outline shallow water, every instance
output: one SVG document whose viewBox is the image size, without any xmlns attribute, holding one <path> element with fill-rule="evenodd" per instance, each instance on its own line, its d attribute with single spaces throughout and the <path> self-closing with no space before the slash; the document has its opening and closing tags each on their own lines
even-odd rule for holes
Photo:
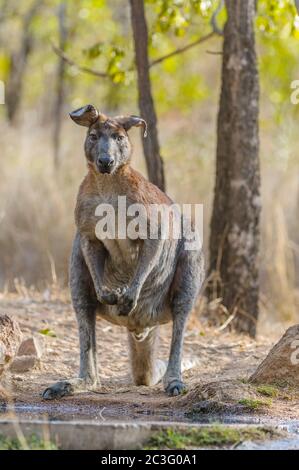
<svg viewBox="0 0 299 470">
<path fill-rule="evenodd" d="M 151 421 L 171 421 L 180 423 L 184 422 L 190 424 L 207 424 L 215 422 L 219 423 L 228 424 L 261 425 L 278 427 L 291 433 L 299 434 L 299 420 L 285 420 L 273 417 L 253 414 L 212 414 L 214 415 L 202 414 L 190 415 L 180 410 L 158 410 L 158 412 L 148 409 L 140 408 L 136 406 L 136 409 L 128 408 L 127 404 L 113 404 L 102 406 L 95 404 L 74 404 L 61 401 L 59 402 L 43 402 L 36 404 L 15 403 L 13 406 L 9 405 L 0 413 L 0 418 L 4 419 L 13 413 L 19 418 L 31 420 L 47 417 L 50 421 L 55 420 L 65 421 L 86 420 L 90 422 L 100 419 L 118 422 L 131 421 L 139 421 L 144 422 Z"/>
<path fill-rule="evenodd" d="M 192 423 L 194 421 L 186 417 L 185 413 L 181 412 L 163 411 L 155 412 L 138 408 L 134 409 L 130 408 L 126 405 L 115 404 L 107 406 L 102 406 L 87 404 L 83 405 L 63 403 L 64 402 L 56 403 L 53 402 L 49 403 L 46 402 L 38 404 L 31 404 L 17 403 L 13 406 L 6 407 L 5 411 L 0 412 L 0 419 L 11 418 L 12 414 L 21 419 L 32 420 L 43 419 L 47 418 L 50 421 L 87 421 L 89 422 L 108 421 L 112 423 L 132 421 L 137 422 L 145 422 L 154 421 L 161 422 L 168 421 Z"/>
</svg>

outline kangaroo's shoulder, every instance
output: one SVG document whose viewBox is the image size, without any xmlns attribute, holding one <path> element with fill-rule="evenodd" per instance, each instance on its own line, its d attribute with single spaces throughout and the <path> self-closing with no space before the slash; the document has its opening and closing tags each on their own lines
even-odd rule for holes
<svg viewBox="0 0 299 470">
<path fill-rule="evenodd" d="M 97 189 L 95 184 L 95 180 L 93 177 L 92 173 L 89 171 L 84 178 L 79 186 L 78 195 L 77 194 L 78 199 L 83 198 L 85 197 L 83 196 L 92 196 L 92 195 L 97 193 Z"/>
<path fill-rule="evenodd" d="M 95 182 L 92 176 L 89 172 L 84 178 L 79 187 L 76 203 L 75 210 L 75 221 L 78 226 L 84 225 L 86 221 L 90 219 L 94 216 L 95 208 L 100 202 L 99 198 L 99 194 L 96 187 Z"/>
<path fill-rule="evenodd" d="M 125 192 L 130 200 L 134 202 L 141 203 L 145 205 L 152 204 L 163 204 L 170 205 L 174 202 L 168 197 L 168 195 L 162 191 L 155 185 L 149 181 L 140 173 L 136 170 L 129 166 L 124 170 L 123 185 L 125 185 Z"/>
</svg>

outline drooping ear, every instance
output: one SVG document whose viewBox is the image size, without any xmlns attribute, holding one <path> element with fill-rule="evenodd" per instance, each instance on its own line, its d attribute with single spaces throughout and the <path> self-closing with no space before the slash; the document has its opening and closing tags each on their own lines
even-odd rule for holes
<svg viewBox="0 0 299 470">
<path fill-rule="evenodd" d="M 145 120 L 137 116 L 133 115 L 129 116 L 119 116 L 113 119 L 115 119 L 127 132 L 132 126 L 138 127 L 142 127 L 143 129 L 143 136 L 146 137 L 147 135 L 147 124 Z"/>
<path fill-rule="evenodd" d="M 95 123 L 99 116 L 99 112 L 98 111 L 94 106 L 89 104 L 76 110 L 75 110 L 69 114 L 72 120 L 79 125 L 83 126 L 88 127 Z"/>
</svg>

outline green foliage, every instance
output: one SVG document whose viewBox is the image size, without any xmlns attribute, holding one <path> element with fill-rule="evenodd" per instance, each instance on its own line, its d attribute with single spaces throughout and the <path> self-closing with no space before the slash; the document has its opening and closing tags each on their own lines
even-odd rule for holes
<svg viewBox="0 0 299 470">
<path fill-rule="evenodd" d="M 271 38 L 262 38 L 260 41 L 260 59 L 261 87 L 263 91 L 276 111 L 276 119 L 280 121 L 286 104 L 289 108 L 290 98 L 290 87 L 291 81 L 299 78 L 298 55 L 298 40 L 293 38 L 283 39 L 277 37 Z M 294 105 L 291 110 L 296 112 L 296 108 Z"/>
<path fill-rule="evenodd" d="M 136 79 L 129 10 L 129 4 L 120 12 L 118 0 L 81 0 L 77 2 L 67 1 L 67 23 L 68 35 L 66 54 L 76 63 L 105 73 L 109 78 L 101 78 L 84 73 L 74 66 L 66 65 L 67 95 L 70 107 L 80 105 L 92 98 L 104 108 L 109 109 L 130 107 L 130 112 L 136 111 Z M 256 24 L 262 94 L 272 107 L 271 111 L 278 123 L 282 120 L 286 106 L 289 106 L 290 82 L 299 78 L 298 51 L 299 21 L 293 0 L 259 0 Z M 201 101 L 217 96 L 218 91 L 202 63 L 219 63 L 219 57 L 211 57 L 207 60 L 206 49 L 221 50 L 221 37 L 203 45 L 167 60 L 151 69 L 152 87 L 156 101 L 157 110 L 160 116 L 174 109 L 189 114 Z M 151 61 L 201 37 L 211 31 L 210 17 L 219 4 L 218 0 L 145 0 L 149 35 L 149 53 Z M 34 38 L 34 46 L 30 58 L 24 90 L 24 102 L 27 107 L 34 107 L 45 99 L 45 83 L 47 83 L 47 94 L 54 94 L 58 58 L 52 50 L 51 43 L 59 44 L 59 31 L 57 15 L 57 8 L 61 0 L 44 0 L 32 21 L 30 28 Z M 22 36 L 22 19 L 32 4 L 32 0 L 6 1 L 5 21 L 0 24 L 0 80 L 7 80 L 10 70 L 10 55 L 20 47 Z M 218 16 L 218 23 L 222 24 L 225 18 L 224 7 Z M 291 112 L 297 114 L 299 107 L 291 106 Z"/>
<path fill-rule="evenodd" d="M 243 405 L 243 406 L 249 410 L 254 411 L 255 411 L 264 407 L 270 407 L 272 403 L 271 404 L 271 400 L 264 400 L 248 398 L 244 398 L 244 399 L 239 400 L 239 404 Z"/>
<path fill-rule="evenodd" d="M 104 46 L 102 42 L 100 42 L 88 47 L 90 48 L 83 49 L 83 53 L 85 53 L 89 59 L 94 59 L 98 57 L 102 54 L 104 50 Z"/>
<path fill-rule="evenodd" d="M 299 36 L 297 11 L 293 0 L 258 0 L 258 12 L 256 24 L 259 32 L 263 34 L 267 37 L 275 35 L 281 38 L 287 38 L 291 36 L 298 38 Z"/>
<path fill-rule="evenodd" d="M 56 337 L 57 336 L 54 331 L 53 331 L 49 328 L 45 328 L 38 331 L 38 332 L 43 335 L 46 336 L 52 337 Z"/>
<path fill-rule="evenodd" d="M 39 438 L 35 435 L 32 435 L 28 441 L 26 441 L 26 448 L 29 448 L 31 450 L 57 450 L 57 446 L 51 442 L 47 442 Z M 25 448 L 18 439 L 12 439 L 5 436 L 0 435 L 0 450 L 21 450 Z"/>
<path fill-rule="evenodd" d="M 246 427 L 235 428 L 230 426 L 218 425 L 214 425 L 212 426 L 193 428 L 180 431 L 170 428 L 165 431 L 160 431 L 152 436 L 146 445 L 145 449 L 180 449 L 213 446 L 221 447 L 223 446 L 232 445 L 245 440 L 249 440 L 258 441 L 273 437 L 275 434 L 273 430 L 269 428 L 250 427 L 244 428 Z"/>
<path fill-rule="evenodd" d="M 3 52 L 0 55 L 0 79 L 5 80 L 9 72 L 10 66 L 10 61 L 8 56 Z"/>
<path fill-rule="evenodd" d="M 266 385 L 261 385 L 257 387 L 257 391 L 262 395 L 269 397 L 273 397 L 274 398 L 278 396 L 279 392 L 277 388 L 273 386 L 265 384 Z"/>
<path fill-rule="evenodd" d="M 273 115 L 278 125 L 284 118 L 286 109 L 291 113 L 297 114 L 298 110 L 296 106 L 290 106 L 290 86 L 291 82 L 299 77 L 298 56 L 299 49 L 298 45 L 299 31 L 299 18 L 295 7 L 294 0 L 282 0 L 278 1 L 270 0 L 260 0 L 258 3 L 258 13 L 256 21 L 260 70 L 261 91 L 273 109 Z"/>
<path fill-rule="evenodd" d="M 100 43 L 96 43 L 90 47 L 83 50 L 83 52 L 89 59 L 93 60 L 101 56 L 106 59 L 106 72 L 111 79 L 115 83 L 119 83 L 124 81 L 126 76 L 126 71 L 123 65 L 123 59 L 125 56 L 125 51 L 122 46 L 107 44 Z"/>
<path fill-rule="evenodd" d="M 153 5 L 156 14 L 156 18 L 154 22 L 153 29 L 156 32 L 162 33 L 173 32 L 176 36 L 180 37 L 185 35 L 189 26 L 197 15 L 203 18 L 208 18 L 212 11 L 213 1 L 191 0 L 147 0 L 148 4 Z"/>
</svg>

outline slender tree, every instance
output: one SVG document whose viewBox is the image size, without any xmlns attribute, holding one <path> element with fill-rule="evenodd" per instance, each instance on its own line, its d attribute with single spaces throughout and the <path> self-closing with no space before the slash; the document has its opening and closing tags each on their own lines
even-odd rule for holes
<svg viewBox="0 0 299 470">
<path fill-rule="evenodd" d="M 0 24 L 5 21 L 7 13 L 7 10 L 9 5 L 9 1 L 7 0 L 2 0 L 2 2 L 0 4 Z"/>
<path fill-rule="evenodd" d="M 43 0 L 35 0 L 27 12 L 22 19 L 21 36 L 18 48 L 11 53 L 10 60 L 10 70 L 6 85 L 6 101 L 7 115 L 10 122 L 14 122 L 18 112 L 21 100 L 23 88 L 23 81 L 27 65 L 28 57 L 31 51 L 33 42 L 32 34 L 30 29 L 32 21 L 36 14 Z"/>
<path fill-rule="evenodd" d="M 54 165 L 56 169 L 59 167 L 60 161 L 60 146 L 61 126 L 63 114 L 63 109 L 65 98 L 65 70 L 66 64 L 62 57 L 58 57 L 57 73 L 56 94 L 54 108 L 54 130 L 53 134 L 54 156 Z M 67 39 L 66 14 L 66 2 L 64 1 L 59 4 L 58 11 L 59 39 L 59 47 L 62 52 L 66 51 L 65 50 Z"/>
<path fill-rule="evenodd" d="M 138 96 L 140 115 L 147 121 L 148 127 L 148 135 L 146 139 L 143 139 L 143 147 L 149 179 L 161 189 L 165 190 L 165 181 L 163 165 L 163 161 L 160 154 L 160 149 L 158 137 L 157 122 L 157 118 L 152 94 L 149 68 L 148 47 L 148 33 L 143 0 L 130 0 L 131 12 L 131 18 L 133 33 L 138 83 Z"/>
<path fill-rule="evenodd" d="M 224 30 L 221 97 L 218 116 L 216 166 L 216 181 L 211 225 L 210 248 L 210 265 L 211 279 L 218 279 L 213 289 L 209 290 L 218 296 L 222 298 L 222 303 L 233 316 L 235 325 L 238 330 L 255 336 L 258 313 L 259 283 L 259 249 L 260 227 L 260 182 L 258 116 L 259 104 L 259 88 L 254 31 L 255 0 L 225 0 L 228 18 Z"/>
</svg>

